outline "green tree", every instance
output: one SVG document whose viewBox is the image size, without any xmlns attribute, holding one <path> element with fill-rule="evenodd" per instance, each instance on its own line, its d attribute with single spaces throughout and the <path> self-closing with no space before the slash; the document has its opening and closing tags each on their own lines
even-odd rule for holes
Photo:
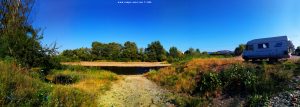
<svg viewBox="0 0 300 107">
<path fill-rule="evenodd" d="M 149 46 L 145 49 L 145 53 L 147 56 L 147 60 L 150 61 L 162 61 L 166 60 L 166 52 L 165 50 L 159 41 L 155 41 L 150 44 L 147 45 Z"/>
<path fill-rule="evenodd" d="M 237 57 L 238 56 L 242 54 L 245 49 L 245 44 L 240 44 L 239 46 L 235 48 L 234 53 Z"/>
<path fill-rule="evenodd" d="M 147 56 L 144 52 L 145 52 L 145 49 L 143 48 L 139 48 L 138 55 L 138 59 L 141 61 L 147 61 L 148 57 Z"/>
<path fill-rule="evenodd" d="M 169 50 L 168 58 L 168 62 L 172 62 L 180 60 L 182 56 L 182 52 L 180 51 L 175 47 L 171 47 Z"/>
<path fill-rule="evenodd" d="M 0 5 L 0 57 L 7 57 L 7 56 L 15 58 L 21 65 L 28 67 L 42 66 L 43 67 L 50 68 L 56 65 L 59 65 L 58 62 L 55 62 L 52 56 L 56 55 L 56 46 L 54 43 L 53 47 L 43 47 L 40 42 L 42 35 L 38 32 L 41 30 L 33 28 L 29 21 L 29 16 L 34 5 L 34 0 L 1 0 Z"/>
<path fill-rule="evenodd" d="M 191 56 L 195 55 L 196 52 L 194 48 L 190 48 L 183 53 L 186 55 Z M 200 52 L 200 51 L 199 50 L 199 52 Z"/>
<path fill-rule="evenodd" d="M 181 55 L 182 54 L 181 51 L 180 51 L 175 47 L 171 47 L 169 50 L 169 56 L 173 58 L 179 58 Z"/>
<path fill-rule="evenodd" d="M 80 49 L 75 49 L 74 51 L 77 57 L 82 61 L 91 61 L 92 59 L 91 49 L 87 48 L 78 48 Z"/>
<path fill-rule="evenodd" d="M 138 56 L 138 50 L 137 45 L 133 42 L 128 41 L 124 43 L 124 46 L 122 52 L 122 58 L 123 58 L 133 61 L 133 60 L 137 60 Z"/>
<path fill-rule="evenodd" d="M 76 61 L 80 60 L 75 51 L 73 50 L 64 50 L 60 55 L 60 57 L 61 61 L 65 62 L 65 61 L 69 62 L 72 61 Z"/>
<path fill-rule="evenodd" d="M 104 52 L 105 52 L 104 55 L 107 59 L 112 60 L 119 60 L 121 51 L 122 49 L 122 45 L 118 43 L 114 42 L 110 43 L 108 43 L 106 47 L 105 45 Z"/>
<path fill-rule="evenodd" d="M 104 56 L 104 54 L 106 54 L 105 50 L 106 44 L 95 41 L 95 42 L 92 43 L 92 50 L 91 48 L 92 55 L 94 59 L 94 60 L 98 60 L 105 59 Z"/>
</svg>

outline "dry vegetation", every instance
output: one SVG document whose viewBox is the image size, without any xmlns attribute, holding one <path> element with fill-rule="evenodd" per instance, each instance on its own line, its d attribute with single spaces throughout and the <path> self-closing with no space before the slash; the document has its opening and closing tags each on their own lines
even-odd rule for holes
<svg viewBox="0 0 300 107">
<path fill-rule="evenodd" d="M 262 61 L 262 64 L 258 64 L 246 63 L 241 60 L 237 58 L 207 58 L 205 59 L 193 59 L 189 61 L 164 68 L 157 70 L 159 71 L 153 70 L 145 74 L 146 77 L 167 88 L 175 93 L 182 94 L 198 99 L 193 102 L 188 102 L 182 103 L 185 101 L 175 100 L 183 104 L 177 104 L 180 105 L 186 105 L 191 103 L 195 105 L 203 104 L 207 101 L 209 102 L 213 98 L 217 98 L 224 95 L 229 96 L 236 96 L 241 97 L 246 100 L 246 105 L 261 105 L 265 104 L 270 96 L 276 93 L 281 91 L 290 89 L 288 85 L 292 78 L 298 71 L 300 67 L 297 61 L 288 61 L 275 64 L 268 64 Z"/>
</svg>

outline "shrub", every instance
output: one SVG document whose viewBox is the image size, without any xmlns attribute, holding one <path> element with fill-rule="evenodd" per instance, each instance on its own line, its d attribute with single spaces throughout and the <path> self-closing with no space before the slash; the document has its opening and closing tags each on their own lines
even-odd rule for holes
<svg viewBox="0 0 300 107">
<path fill-rule="evenodd" d="M 162 83 L 163 85 L 174 86 L 176 82 L 178 79 L 179 78 L 175 75 L 170 75 L 166 76 L 166 78 L 164 78 L 165 80 L 164 79 Z"/>
<path fill-rule="evenodd" d="M 225 70 L 220 74 L 223 87 L 223 90 L 228 93 L 233 95 L 240 94 L 245 94 L 243 95 L 254 93 L 257 91 L 256 87 L 258 84 L 258 78 L 256 74 L 256 70 L 252 67 L 248 67 L 243 65 L 237 64 L 239 65 L 234 65 Z"/>
<path fill-rule="evenodd" d="M 212 95 L 216 96 L 217 91 L 221 91 L 219 89 L 221 88 L 221 84 L 222 84 L 220 79 L 218 73 L 212 72 L 207 72 L 209 73 L 205 73 L 201 75 L 200 79 L 201 80 L 197 82 L 196 92 L 193 93 L 197 93 L 204 94 L 207 96 L 211 96 Z"/>
</svg>

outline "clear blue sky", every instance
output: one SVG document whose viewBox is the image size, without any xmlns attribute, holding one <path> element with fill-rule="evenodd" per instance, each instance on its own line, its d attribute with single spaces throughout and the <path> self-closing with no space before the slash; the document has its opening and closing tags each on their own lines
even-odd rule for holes
<svg viewBox="0 0 300 107">
<path fill-rule="evenodd" d="M 159 40 L 167 51 L 170 46 L 175 46 L 184 51 L 191 47 L 198 48 L 202 51 L 233 50 L 238 44 L 245 43 L 249 40 L 257 38 L 286 35 L 298 46 L 300 45 L 300 0 L 148 0 L 153 3 L 135 4 L 120 4 L 117 2 L 121 0 L 37 0 L 32 16 L 34 26 L 43 29 L 44 35 L 43 44 L 49 44 L 55 41 L 61 46 L 59 50 L 80 48 L 81 47 L 91 47 L 92 41 L 98 41 L 106 43 L 111 42 L 123 43 L 126 41 L 135 41 L 139 47 L 146 47 L 151 41 Z M 124 1 L 139 1 L 137 0 L 123 0 Z"/>
</svg>

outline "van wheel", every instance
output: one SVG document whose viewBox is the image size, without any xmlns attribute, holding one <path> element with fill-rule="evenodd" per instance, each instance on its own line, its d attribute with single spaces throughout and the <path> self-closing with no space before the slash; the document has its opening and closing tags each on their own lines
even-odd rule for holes
<svg viewBox="0 0 300 107">
<path fill-rule="evenodd" d="M 247 58 L 243 59 L 247 62 L 250 60 Z"/>
</svg>

